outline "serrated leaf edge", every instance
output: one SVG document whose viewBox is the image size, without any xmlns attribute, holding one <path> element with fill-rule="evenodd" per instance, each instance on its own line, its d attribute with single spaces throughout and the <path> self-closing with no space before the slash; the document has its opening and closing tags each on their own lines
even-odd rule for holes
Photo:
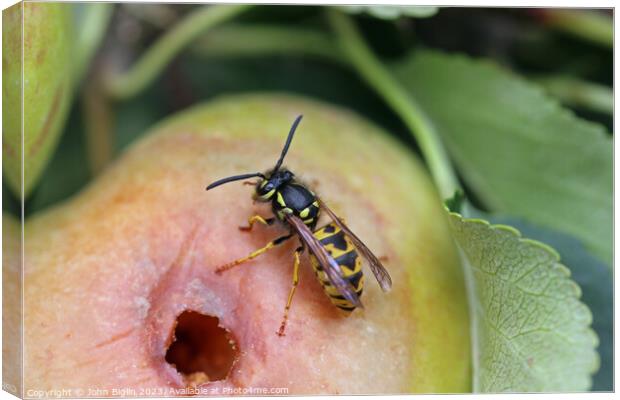
<svg viewBox="0 0 620 400">
<path fill-rule="evenodd" d="M 593 374 L 600 368 L 600 356 L 597 350 L 600 342 L 597 334 L 592 328 L 593 317 L 591 311 L 587 305 L 581 301 L 582 291 L 580 287 L 575 281 L 571 279 L 571 272 L 569 268 L 562 264 L 560 254 L 552 247 L 542 242 L 528 238 L 524 238 L 519 230 L 511 226 L 502 224 L 492 224 L 488 221 L 478 218 L 465 218 L 459 213 L 451 211 L 444 205 L 444 210 L 448 213 L 449 217 L 455 217 L 466 223 L 473 223 L 486 226 L 492 230 L 500 230 L 511 233 L 515 236 L 518 241 L 532 245 L 542 249 L 552 256 L 558 269 L 557 270 L 563 275 L 563 279 L 568 280 L 573 290 L 574 297 L 587 312 L 587 322 L 582 332 L 591 339 L 594 353 L 595 353 L 594 360 L 589 370 L 589 387 L 591 387 Z M 475 284 L 472 282 L 467 284 L 468 291 L 475 289 Z M 476 354 L 477 343 L 472 343 L 473 350 L 472 357 Z M 465 275 L 468 280 L 473 278 L 465 271 Z M 468 297 L 477 295 L 474 293 L 468 293 Z M 475 336 L 472 334 L 472 341 L 475 341 Z M 473 314 L 469 318 L 476 318 Z M 476 325 L 477 324 L 472 324 L 472 328 Z M 474 376 L 474 383 L 477 379 Z M 473 360 L 475 365 L 477 360 Z"/>
</svg>

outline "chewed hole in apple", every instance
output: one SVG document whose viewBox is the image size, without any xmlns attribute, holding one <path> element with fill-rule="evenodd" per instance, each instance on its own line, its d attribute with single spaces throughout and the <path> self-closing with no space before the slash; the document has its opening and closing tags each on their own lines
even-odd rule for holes
<svg viewBox="0 0 620 400">
<path fill-rule="evenodd" d="M 238 358 L 239 352 L 231 332 L 219 326 L 219 318 L 190 310 L 186 310 L 177 317 L 173 335 L 173 339 L 167 350 L 165 358 L 184 378 L 187 386 L 196 386 L 208 382 L 226 379 L 231 371 L 233 365 Z"/>
</svg>

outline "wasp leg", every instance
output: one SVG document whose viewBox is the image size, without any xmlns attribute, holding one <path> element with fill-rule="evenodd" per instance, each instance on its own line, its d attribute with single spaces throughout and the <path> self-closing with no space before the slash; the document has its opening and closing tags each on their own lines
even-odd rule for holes
<svg viewBox="0 0 620 400">
<path fill-rule="evenodd" d="M 276 334 L 279 336 L 285 336 L 284 331 L 285 331 L 286 323 L 288 318 L 288 314 L 292 301 L 294 295 L 299 281 L 299 273 L 298 275 L 300 260 L 300 255 L 304 252 L 304 247 L 302 246 L 297 248 L 294 254 L 293 277 L 292 287 L 291 287 L 288 298 L 285 308 L 283 319 L 280 327 Z"/>
<path fill-rule="evenodd" d="M 255 223 L 258 222 L 264 225 L 272 225 L 275 221 L 275 217 L 269 218 L 266 219 L 259 215 L 253 215 L 255 216 L 251 216 L 248 220 L 248 226 L 238 226 L 239 230 L 244 231 L 251 231 L 252 228 Z"/>
<path fill-rule="evenodd" d="M 253 259 L 269 250 L 274 247 L 282 243 L 293 236 L 292 234 L 289 234 L 278 238 L 270 242 L 262 248 L 258 249 L 251 253 L 247 256 L 221 266 L 215 269 L 215 273 L 219 274 L 245 262 Z"/>
</svg>

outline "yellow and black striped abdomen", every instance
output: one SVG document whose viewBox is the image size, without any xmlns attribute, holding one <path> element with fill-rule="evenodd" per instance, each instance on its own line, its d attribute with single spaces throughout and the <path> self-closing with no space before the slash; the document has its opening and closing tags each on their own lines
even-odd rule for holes
<svg viewBox="0 0 620 400">
<path fill-rule="evenodd" d="M 358 296 L 361 297 L 363 289 L 364 279 L 361 266 L 361 260 L 352 242 L 341 230 L 335 223 L 331 223 L 320 228 L 314 232 L 314 236 L 320 241 L 322 245 L 338 264 L 344 278 L 352 284 L 356 291 Z M 330 282 L 326 273 L 315 257 L 311 254 L 311 260 L 315 273 L 325 292 L 335 306 L 347 312 L 353 311 L 356 307 L 343 297 L 338 291 Z"/>
</svg>

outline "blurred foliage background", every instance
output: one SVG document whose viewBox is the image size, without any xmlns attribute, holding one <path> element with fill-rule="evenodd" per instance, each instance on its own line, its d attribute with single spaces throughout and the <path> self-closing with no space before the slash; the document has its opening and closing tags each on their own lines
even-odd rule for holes
<svg viewBox="0 0 620 400">
<path fill-rule="evenodd" d="M 224 93 L 256 91 L 288 91 L 303 94 L 352 108 L 386 128 L 415 150 L 416 145 L 399 119 L 385 102 L 366 83 L 347 68 L 311 49 L 303 52 L 298 49 L 250 50 L 244 47 L 227 51 L 220 46 L 210 51 L 209 39 L 231 26 L 270 28 L 305 29 L 329 35 L 322 8 L 309 6 L 259 6 L 249 8 L 230 21 L 190 42 L 143 91 L 128 99 L 106 101 L 109 115 L 109 131 L 102 163 L 106 163 L 157 121 L 174 112 Z M 427 18 L 377 18 L 366 12 L 355 16 L 358 26 L 375 53 L 386 61 L 396 60 L 419 48 L 432 48 L 488 58 L 537 82 L 580 116 L 612 128 L 612 53 L 610 43 L 602 43 L 587 33 L 571 32 L 569 27 L 551 23 L 549 15 L 561 11 L 540 9 L 444 8 Z M 84 102 L 93 81 L 102 82 L 104 77 L 125 69 L 170 28 L 201 6 L 176 4 L 117 4 L 111 10 L 99 9 L 97 17 L 105 21 L 99 43 L 91 43 L 95 55 L 88 66 L 89 70 L 79 84 L 66 125 L 62 130 L 61 141 L 50 163 L 26 203 L 26 216 L 72 195 L 87 183 L 95 172 L 89 161 Z M 83 17 L 92 5 L 73 5 L 77 23 L 92 24 Z M 4 187 L 5 210 L 18 211 L 16 198 Z"/>
<path fill-rule="evenodd" d="M 260 91 L 293 92 L 351 108 L 388 130 L 406 146 L 428 158 L 418 137 L 412 136 L 411 129 L 425 125 L 424 118 L 407 120 L 399 108 L 398 89 L 390 91 L 390 78 L 382 79 L 385 70 L 404 77 L 402 87 L 410 87 L 440 130 L 453 131 L 474 112 L 493 112 L 494 97 L 485 102 L 485 90 L 505 91 L 504 97 L 522 96 L 523 101 L 538 96 L 511 84 L 502 73 L 515 74 L 576 115 L 584 131 L 611 137 L 613 118 L 613 34 L 612 11 L 511 8 L 428 8 L 408 9 L 388 7 L 344 9 L 347 20 L 326 16 L 325 6 L 243 6 L 216 11 L 211 6 L 174 4 L 65 4 L 71 17 L 65 26 L 54 27 L 72 32 L 73 54 L 66 64 L 74 64 L 72 76 L 74 80 L 66 122 L 58 129 L 58 144 L 50 148 L 49 161 L 25 198 L 25 218 L 74 195 L 141 134 L 170 114 L 223 94 Z M 594 379 L 593 390 L 611 390 L 613 372 L 611 351 L 613 344 L 611 257 L 610 247 L 597 237 L 592 241 L 551 224 L 538 224 L 535 216 L 495 206 L 494 199 L 467 177 L 459 142 L 444 138 L 457 166 L 456 173 L 471 205 L 490 219 L 509 222 L 533 237 L 554 245 L 570 268 L 594 314 L 594 327 L 600 338 L 601 367 Z M 429 50 L 466 55 L 462 76 L 446 70 L 445 77 L 463 80 L 450 83 L 457 91 L 449 100 L 433 96 L 433 88 L 442 72 L 443 55 L 426 57 L 426 62 L 407 59 Z M 585 158 L 583 169 L 601 178 L 605 187 L 600 208 L 603 221 L 611 212 L 611 170 L 596 171 Z M 18 216 L 20 212 L 20 199 L 3 178 L 3 210 Z M 369 50 L 385 69 L 363 62 L 365 50 Z M 358 34 L 363 45 L 338 47 L 341 42 Z M 469 59 L 500 66 L 498 70 L 475 66 L 470 69 Z M 559 146 L 557 159 L 572 159 L 572 155 Z M 604 241 L 611 243 L 611 220 L 604 230 Z M 604 157 L 611 167 L 611 141 Z M 526 118 L 505 123 L 528 125 Z M 468 109 L 466 96 L 471 96 L 472 110 Z M 552 198 L 550 203 L 562 203 L 563 198 Z M 351 20 L 357 31 L 347 31 Z M 359 56 L 362 62 L 349 62 Z M 524 103 L 524 114 L 531 112 Z"/>
</svg>

